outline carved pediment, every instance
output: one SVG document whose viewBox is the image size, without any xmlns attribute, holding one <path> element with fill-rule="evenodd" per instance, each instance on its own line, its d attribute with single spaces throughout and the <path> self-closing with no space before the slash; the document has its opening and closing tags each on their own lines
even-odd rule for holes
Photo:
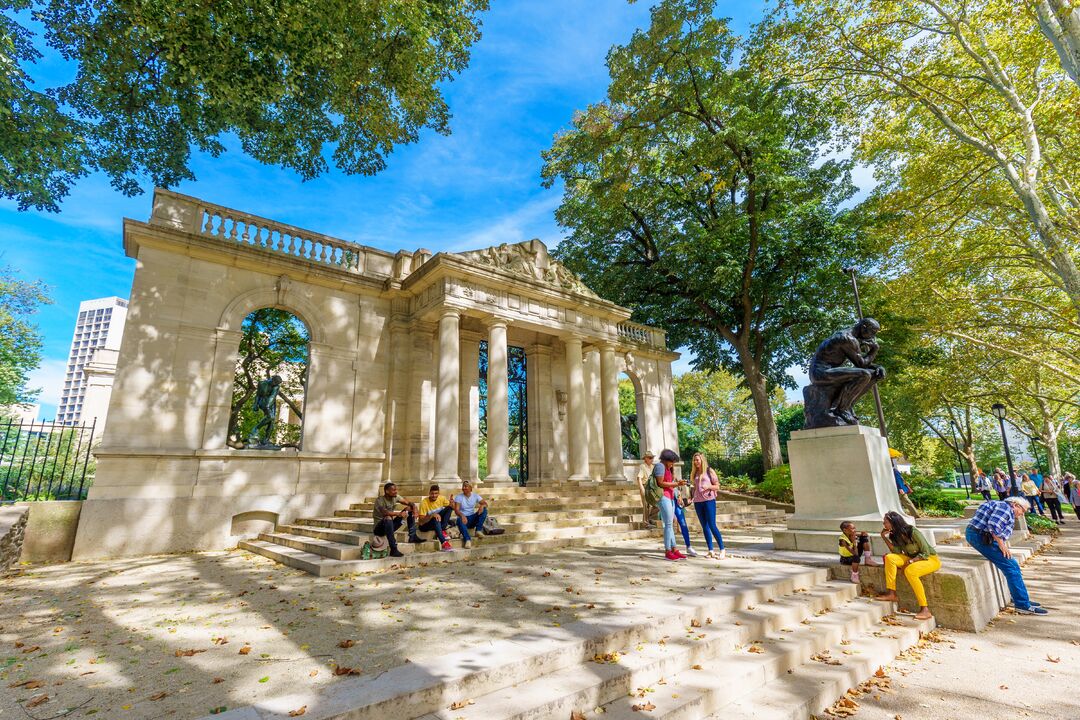
<svg viewBox="0 0 1080 720">
<path fill-rule="evenodd" d="M 546 247 L 542 241 L 535 239 L 527 242 L 514 244 L 504 244 L 479 250 L 456 253 L 456 256 L 470 262 L 491 267 L 508 273 L 544 283 L 559 289 L 594 298 L 600 297 L 586 286 L 581 280 L 558 261 L 550 257 Z"/>
</svg>

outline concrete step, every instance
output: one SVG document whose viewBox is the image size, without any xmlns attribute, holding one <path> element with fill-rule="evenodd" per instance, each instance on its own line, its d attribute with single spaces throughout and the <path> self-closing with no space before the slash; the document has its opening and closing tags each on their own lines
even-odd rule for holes
<svg viewBox="0 0 1080 720">
<path fill-rule="evenodd" d="M 829 638 L 823 637 L 810 642 L 812 635 L 802 623 L 816 620 L 815 613 L 831 613 L 839 606 L 847 606 L 856 596 L 856 588 L 849 584 L 829 583 L 806 590 L 767 597 L 761 603 L 728 613 L 711 622 L 700 623 L 701 627 L 685 626 L 663 638 L 664 643 L 654 642 L 623 646 L 618 662 L 595 662 L 593 658 L 544 676 L 531 678 L 512 686 L 474 699 L 474 704 L 460 710 L 442 710 L 432 716 L 441 720 L 534 720 L 569 717 L 574 710 L 587 711 L 600 706 L 610 713 L 619 713 L 625 700 L 639 689 L 651 687 L 666 694 L 669 687 L 686 675 L 698 675 L 712 679 L 716 668 L 725 668 L 739 655 L 750 655 L 744 647 L 787 629 L 799 628 L 799 642 L 793 645 L 808 657 L 824 647 Z M 690 669 L 710 665 L 708 672 Z M 878 607 L 876 616 L 868 615 L 876 620 L 884 609 Z M 744 683 L 752 678 L 731 678 Z M 726 687 L 730 690 L 741 686 L 735 684 Z M 634 701 L 625 704 L 628 710 Z"/>
<path fill-rule="evenodd" d="M 505 535 L 485 539 L 469 550 L 462 550 L 459 546 L 454 553 L 437 551 L 434 543 L 425 543 L 408 550 L 405 543 L 400 546 L 405 555 L 401 558 L 387 558 L 367 560 L 336 560 L 316 553 L 261 539 L 240 541 L 237 547 L 320 577 L 326 577 L 355 572 L 369 572 L 401 567 L 491 558 L 503 555 L 520 555 L 543 554 L 561 549 L 584 546 L 598 546 L 612 542 L 645 539 L 650 536 L 650 531 L 619 528 L 606 534 L 593 534 L 543 539 L 526 540 Z"/>
<path fill-rule="evenodd" d="M 595 515 L 577 518 L 560 518 L 549 520 L 533 520 L 529 514 L 515 514 L 522 519 L 515 521 L 504 521 L 504 515 L 495 517 L 501 527 L 508 533 L 528 532 L 550 528 L 586 527 L 600 525 L 624 524 L 629 525 L 631 521 L 631 515 Z M 373 532 L 374 522 L 369 516 L 365 518 L 343 517 L 302 519 L 296 523 L 310 526 L 314 522 L 323 527 L 338 527 L 334 524 L 345 521 L 356 526 L 347 529 L 359 532 Z M 402 535 L 408 533 L 403 523 Z M 450 522 L 454 523 L 456 517 Z"/>
<path fill-rule="evenodd" d="M 621 508 L 636 508 L 640 510 L 640 501 L 636 498 L 632 498 L 613 500 L 601 500 L 591 497 L 574 498 L 570 497 L 560 498 L 516 498 L 493 501 L 490 508 L 492 513 L 523 512 L 538 510 L 550 511 L 561 510 Z M 350 505 L 349 510 L 363 512 L 370 514 L 374 507 L 373 503 L 364 502 Z"/>
</svg>

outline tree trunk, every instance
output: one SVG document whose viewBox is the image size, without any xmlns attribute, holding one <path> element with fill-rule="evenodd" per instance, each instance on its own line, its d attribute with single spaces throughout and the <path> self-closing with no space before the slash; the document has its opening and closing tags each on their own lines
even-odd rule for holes
<svg viewBox="0 0 1080 720">
<path fill-rule="evenodd" d="M 767 471 L 783 464 L 778 432 L 770 401 L 766 379 L 757 366 L 755 362 L 740 351 L 745 378 L 753 401 L 756 417 L 756 427 L 763 458 L 764 469 Z"/>
<path fill-rule="evenodd" d="M 1062 427 L 1061 423 L 1057 421 L 1046 401 L 1039 399 L 1038 403 L 1041 417 L 1041 426 L 1038 430 L 1038 435 L 1045 446 L 1049 471 L 1056 479 L 1060 479 L 1062 472 L 1057 440 Z"/>
<path fill-rule="evenodd" d="M 1063 68 L 1075 83 L 1080 87 L 1080 5 L 1063 0 L 1035 0 L 1035 6 L 1041 29 L 1053 45 L 1060 59 Z"/>
</svg>

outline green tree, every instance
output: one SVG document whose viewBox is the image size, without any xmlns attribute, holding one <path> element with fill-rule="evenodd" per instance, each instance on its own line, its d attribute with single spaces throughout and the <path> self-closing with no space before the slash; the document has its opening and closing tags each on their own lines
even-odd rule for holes
<svg viewBox="0 0 1080 720">
<path fill-rule="evenodd" d="M 470 47 L 479 37 L 479 14 L 487 8 L 488 0 L 380 0 L 374 3 L 345 0 L 253 0 L 241 3 L 207 3 L 200 0 L 14 0 L 3 5 L 0 28 L 0 196 L 15 199 L 21 208 L 56 209 L 76 179 L 96 169 L 106 173 L 115 187 L 126 194 L 137 194 L 144 179 L 164 188 L 192 178 L 190 155 L 193 148 L 216 156 L 224 150 L 223 137 L 235 133 L 244 151 L 259 161 L 289 168 L 307 180 L 326 171 L 329 159 L 343 172 L 372 174 L 382 169 L 393 146 L 415 141 L 424 127 L 448 134 L 449 113 L 441 86 L 468 65 Z M 29 67 L 41 57 L 27 16 L 44 26 L 44 43 L 74 65 L 74 79 L 64 86 L 36 90 Z"/>
<path fill-rule="evenodd" d="M 853 192 L 846 163 L 827 158 L 831 111 L 816 94 L 771 80 L 763 64 L 715 16 L 712 0 L 666 0 L 653 9 L 650 28 L 636 32 L 627 45 L 613 48 L 607 58 L 610 80 L 608 98 L 574 117 L 572 130 L 558 135 L 545 157 L 544 177 L 547 186 L 562 178 L 565 196 L 555 216 L 570 233 L 556 254 L 600 294 L 633 309 L 636 319 L 666 327 L 673 345 L 691 348 L 701 369 L 725 368 L 743 376 L 755 408 L 757 432 L 767 470 L 783 462 L 771 404 L 773 387 L 792 384 L 785 372 L 836 319 L 834 308 L 850 305 L 840 268 L 857 257 L 860 248 L 848 217 L 838 208 Z"/>
<path fill-rule="evenodd" d="M 261 308 L 251 313 L 243 322 L 238 361 L 235 373 L 229 425 L 229 437 L 235 442 L 242 442 L 263 414 L 253 408 L 258 382 L 278 374 L 282 379 L 277 402 L 286 404 L 301 424 L 279 423 L 275 436 L 270 441 L 280 444 L 301 442 L 301 430 L 303 418 L 303 401 L 306 385 L 309 360 L 309 336 L 306 326 L 294 315 L 284 310 L 272 308 Z"/>
<path fill-rule="evenodd" d="M 43 283 L 39 281 L 31 283 L 21 280 L 12 268 L 0 269 L 0 406 L 32 401 L 39 391 L 27 389 L 28 374 L 40 365 L 42 340 L 37 327 L 29 319 L 37 310 L 40 305 L 51 303 Z"/>
<path fill-rule="evenodd" d="M 675 378 L 673 383 L 676 406 L 680 410 L 679 418 L 696 428 L 702 437 L 702 446 L 711 457 L 742 455 L 758 444 L 755 410 L 749 391 L 739 377 L 722 369 L 710 372 L 692 371 Z M 775 388 L 772 406 L 777 410 L 783 406 L 783 390 Z"/>
</svg>

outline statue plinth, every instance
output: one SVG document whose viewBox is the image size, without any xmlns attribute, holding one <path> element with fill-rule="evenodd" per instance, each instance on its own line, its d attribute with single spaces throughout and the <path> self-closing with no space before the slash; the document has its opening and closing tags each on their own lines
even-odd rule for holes
<svg viewBox="0 0 1080 720">
<path fill-rule="evenodd" d="M 841 521 L 849 520 L 855 523 L 857 530 L 868 532 L 874 542 L 874 552 L 879 555 L 887 550 L 880 536 L 883 515 L 889 511 L 902 512 L 892 470 L 887 443 L 876 428 L 856 425 L 796 431 L 791 434 L 788 449 L 796 511 L 788 521 L 786 530 L 773 531 L 775 549 L 836 553 Z M 930 534 L 926 533 L 928 542 L 934 542 Z"/>
</svg>

